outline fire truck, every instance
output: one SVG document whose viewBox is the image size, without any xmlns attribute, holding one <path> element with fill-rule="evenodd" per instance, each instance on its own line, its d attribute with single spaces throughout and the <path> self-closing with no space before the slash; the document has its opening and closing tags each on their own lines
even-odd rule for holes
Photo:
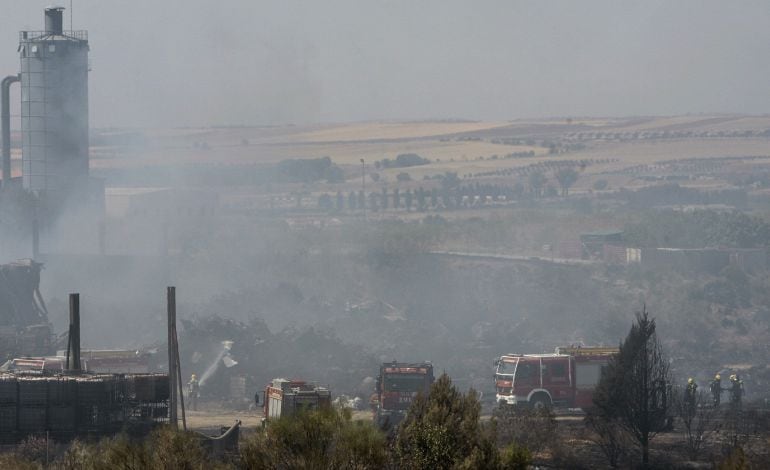
<svg viewBox="0 0 770 470">
<path fill-rule="evenodd" d="M 502 405 L 525 406 L 540 408 L 559 406 L 570 408 L 587 408 L 592 404 L 593 392 L 609 359 L 618 353 L 618 348 L 600 347 L 558 347 L 553 354 L 510 354 L 499 357 L 495 362 L 496 368 L 495 381 L 497 402 Z"/>
<path fill-rule="evenodd" d="M 385 430 L 392 429 L 403 420 L 413 400 L 418 393 L 428 393 L 434 380 L 433 366 L 430 362 L 416 363 L 401 363 L 394 361 L 389 363 L 383 363 L 376 381 L 375 414 L 376 423 L 380 428 Z"/>
<path fill-rule="evenodd" d="M 331 396 L 328 387 L 323 387 L 303 381 L 275 378 L 267 386 L 264 393 L 264 402 L 263 409 L 264 413 L 263 424 L 273 419 L 292 415 L 300 411 L 317 409 L 331 406 Z"/>
</svg>

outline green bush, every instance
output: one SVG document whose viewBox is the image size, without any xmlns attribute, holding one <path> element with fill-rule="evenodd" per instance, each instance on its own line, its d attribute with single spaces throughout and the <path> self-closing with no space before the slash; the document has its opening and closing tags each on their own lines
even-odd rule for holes
<svg viewBox="0 0 770 470">
<path fill-rule="evenodd" d="M 91 445 L 78 441 L 73 442 L 65 454 L 53 463 L 53 468 L 63 470 L 142 469 L 160 470 L 167 469 L 196 470 L 226 468 L 227 465 L 211 461 L 202 446 L 199 438 L 195 433 L 175 430 L 167 426 L 154 431 L 144 440 L 135 440 L 123 435 L 103 440 L 96 444 Z"/>
<path fill-rule="evenodd" d="M 341 469 L 359 469 L 382 468 L 387 462 L 387 449 L 385 436 L 370 423 L 354 422 L 348 410 L 323 409 L 306 412 L 272 421 L 265 432 L 260 432 L 242 441 L 240 457 L 242 467 L 252 469 L 293 468 L 322 469 L 330 468 Z"/>
<path fill-rule="evenodd" d="M 395 445 L 396 458 L 402 468 L 421 469 L 478 468 L 495 468 L 499 466 L 499 454 L 495 445 L 495 433 L 494 422 L 484 427 L 479 420 L 481 407 L 476 392 L 471 389 L 467 394 L 463 394 L 456 389 L 447 375 L 443 374 L 433 385 L 427 396 L 419 395 L 414 399 L 406 417 L 399 427 Z"/>
<path fill-rule="evenodd" d="M 527 448 L 519 446 L 515 443 L 512 443 L 502 450 L 500 459 L 501 461 L 501 468 L 507 470 L 526 470 L 532 463 L 532 456 L 530 452 Z"/>
<path fill-rule="evenodd" d="M 23 470 L 37 470 L 43 467 L 42 465 L 22 456 L 17 455 L 13 453 L 4 453 L 0 455 L 0 468 L 4 469 Z"/>
</svg>

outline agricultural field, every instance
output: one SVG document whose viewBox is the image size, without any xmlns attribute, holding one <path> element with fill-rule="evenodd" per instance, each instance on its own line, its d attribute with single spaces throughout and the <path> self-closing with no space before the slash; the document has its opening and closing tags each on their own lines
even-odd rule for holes
<svg viewBox="0 0 770 470">
<path fill-rule="evenodd" d="M 450 171 L 464 176 L 518 168 L 546 162 L 589 161 L 582 169 L 586 183 L 597 175 L 622 173 L 624 169 L 667 161 L 755 156 L 767 156 L 770 148 L 770 117 L 728 116 L 679 116 L 681 117 L 492 122 L 378 122 L 299 127 L 173 129 L 159 130 L 94 130 L 91 165 L 94 170 L 126 168 L 150 168 L 156 166 L 260 166 L 274 164 L 286 159 L 330 157 L 335 164 L 348 168 L 349 178 L 354 185 L 360 178 L 360 159 L 364 159 L 369 172 L 377 171 L 392 184 L 400 168 L 375 169 L 373 162 L 405 153 L 414 153 L 429 160 L 429 164 L 408 169 L 413 180 Z M 505 158 L 512 154 L 521 154 L 532 151 L 534 156 Z M 619 178 L 618 183 L 630 183 L 629 179 Z"/>
</svg>

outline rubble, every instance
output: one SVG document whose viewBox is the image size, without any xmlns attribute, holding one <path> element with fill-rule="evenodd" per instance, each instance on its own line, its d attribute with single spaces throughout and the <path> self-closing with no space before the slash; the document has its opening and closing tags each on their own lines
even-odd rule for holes
<svg viewBox="0 0 770 470">
<path fill-rule="evenodd" d="M 213 316 L 181 321 L 183 328 L 180 334 L 180 356 L 184 375 L 203 374 L 208 369 L 212 369 L 201 384 L 200 392 L 203 399 L 213 399 L 248 405 L 253 402 L 255 393 L 260 390 L 275 377 L 303 378 L 321 385 L 331 385 L 342 392 L 358 393 L 360 382 L 377 367 L 376 359 L 359 346 L 344 343 L 332 333 L 313 328 L 296 329 L 288 328 L 273 334 L 262 319 L 254 319 L 249 323 Z M 223 341 L 231 342 L 229 351 L 223 356 Z"/>
<path fill-rule="evenodd" d="M 0 266 L 0 358 L 7 359 L 18 356 L 29 356 L 49 354 L 53 348 L 52 341 L 52 332 L 45 303 L 39 291 L 40 275 L 43 265 L 32 260 L 26 259 Z"/>
</svg>

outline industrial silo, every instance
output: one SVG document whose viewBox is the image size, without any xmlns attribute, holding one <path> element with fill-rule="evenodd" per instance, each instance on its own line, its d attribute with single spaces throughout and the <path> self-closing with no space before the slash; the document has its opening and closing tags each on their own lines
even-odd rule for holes
<svg viewBox="0 0 770 470">
<path fill-rule="evenodd" d="M 19 49 L 21 65 L 21 105 L 23 180 L 24 188 L 47 198 L 62 200 L 69 198 L 74 189 L 88 187 L 88 150 L 89 146 L 88 125 L 88 40 L 86 31 L 63 31 L 63 7 L 50 7 L 45 10 L 45 31 L 21 31 Z"/>
</svg>

